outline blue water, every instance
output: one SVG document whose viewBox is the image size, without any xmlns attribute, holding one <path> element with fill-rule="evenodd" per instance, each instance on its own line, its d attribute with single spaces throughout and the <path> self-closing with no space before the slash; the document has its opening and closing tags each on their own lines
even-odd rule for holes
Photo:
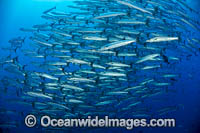
<svg viewBox="0 0 200 133">
<path fill-rule="evenodd" d="M 178 90 L 174 94 L 169 92 L 169 96 L 166 96 L 166 100 L 161 103 L 157 102 L 159 104 L 154 106 L 164 106 L 165 104 L 174 103 L 183 105 L 180 109 L 176 111 L 166 115 L 165 118 L 176 118 L 176 128 L 137 128 L 130 131 L 123 129 L 104 129 L 104 132 L 124 132 L 147 133 L 200 133 L 200 88 L 200 54 L 197 55 L 192 55 L 189 60 L 183 60 L 176 66 L 178 70 L 182 73 L 182 77 L 169 89 L 172 90 Z M 41 24 L 47 21 L 41 18 L 42 12 L 47 9 L 57 6 L 59 10 L 67 12 L 73 10 L 68 8 L 65 6 L 73 4 L 73 0 L 0 0 L 0 46 L 4 47 L 9 45 L 8 40 L 20 36 L 26 36 L 25 33 L 19 30 L 22 27 L 30 27 L 36 24 Z M 41 129 L 27 128 L 25 125 L 21 128 L 16 130 L 10 129 L 12 130 L 4 130 L 4 132 L 41 132 Z M 200 11 L 199 7 L 200 7 L 200 0 L 188 0 L 187 3 L 193 8 Z M 4 57 L 3 51 L 0 52 L 0 58 Z M 15 118 L 21 121 L 25 118 Z M 80 130 L 76 132 L 82 132 Z M 151 101 L 148 102 L 151 104 Z"/>
</svg>

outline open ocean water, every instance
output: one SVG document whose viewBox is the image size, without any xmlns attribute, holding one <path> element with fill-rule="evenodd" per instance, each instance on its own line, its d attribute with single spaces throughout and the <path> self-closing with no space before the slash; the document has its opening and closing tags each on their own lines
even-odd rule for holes
<svg viewBox="0 0 200 133">
<path fill-rule="evenodd" d="M 200 0 L 143 0 L 0 0 L 0 103 L 0 133 L 41 132 L 78 132 L 83 133 L 103 132 L 108 133 L 112 132 L 151 133 L 200 133 L 200 62 Z M 81 119 L 89 116 L 103 118 L 106 116 L 117 119 L 175 119 L 175 127 L 135 127 L 129 130 L 124 127 L 54 127 L 50 126 L 46 127 L 42 127 L 40 123 L 40 118 L 46 115 L 57 119 L 74 118 Z M 30 114 L 35 115 L 37 124 L 32 127 L 28 127 L 25 123 L 25 117 Z"/>
</svg>

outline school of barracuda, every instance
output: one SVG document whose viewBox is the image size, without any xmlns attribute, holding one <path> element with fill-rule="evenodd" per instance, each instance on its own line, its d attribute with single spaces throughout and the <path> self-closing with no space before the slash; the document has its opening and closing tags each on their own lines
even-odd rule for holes
<svg viewBox="0 0 200 133">
<path fill-rule="evenodd" d="M 11 46 L 1 50 L 10 51 L 8 56 L 1 58 L 0 65 L 4 72 L 8 72 L 10 76 L 5 76 L 1 78 L 1 103 L 14 104 L 20 110 L 12 110 L 3 106 L 0 107 L 0 115 L 20 115 L 25 116 L 21 108 L 31 109 L 27 113 L 38 115 L 48 115 L 57 117 L 78 118 L 84 118 L 88 116 L 106 116 L 121 118 L 125 117 L 129 113 L 128 117 L 152 117 L 150 110 L 140 106 L 145 104 L 145 100 L 168 92 L 168 88 L 180 78 L 181 73 L 178 72 L 175 67 L 183 58 L 193 54 L 197 54 L 200 50 L 200 38 L 195 34 L 200 32 L 199 23 L 195 17 L 190 17 L 189 12 L 199 17 L 199 13 L 188 6 L 185 1 L 179 0 L 89 0 L 80 1 L 76 0 L 76 6 L 67 7 L 77 9 L 80 11 L 66 12 L 61 12 L 55 7 L 44 11 L 41 17 L 49 21 L 46 23 L 35 25 L 31 28 L 21 28 L 20 31 L 31 33 L 30 37 L 20 37 L 11 39 L 9 42 Z M 158 115 L 163 115 L 169 112 L 177 109 L 177 106 L 166 106 L 166 108 L 162 108 L 155 113 Z M 17 123 L 12 122 L 7 124 L 0 125 L 2 127 L 18 127 Z"/>
</svg>

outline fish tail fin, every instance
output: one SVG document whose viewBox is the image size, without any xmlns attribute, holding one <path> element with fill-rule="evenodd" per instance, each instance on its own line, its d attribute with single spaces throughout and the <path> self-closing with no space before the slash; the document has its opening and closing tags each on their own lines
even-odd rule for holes
<svg viewBox="0 0 200 133">
<path fill-rule="evenodd" d="M 58 83 L 62 82 L 61 81 L 61 77 L 58 77 Z"/>
<path fill-rule="evenodd" d="M 146 24 L 149 28 L 150 19 L 148 17 L 146 20 Z"/>
</svg>

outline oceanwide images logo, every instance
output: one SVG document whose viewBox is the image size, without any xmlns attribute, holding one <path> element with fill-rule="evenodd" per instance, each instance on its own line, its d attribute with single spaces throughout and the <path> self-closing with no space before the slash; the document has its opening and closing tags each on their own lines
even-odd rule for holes
<svg viewBox="0 0 200 133">
<path fill-rule="evenodd" d="M 175 119 L 152 119 L 148 122 L 147 123 L 147 119 L 112 119 L 107 116 L 104 117 L 104 119 L 101 119 L 97 116 L 93 118 L 90 116 L 84 119 L 58 119 L 52 118 L 46 115 L 44 116 L 42 116 L 40 120 L 40 125 L 43 127 L 61 127 L 59 128 L 66 127 L 121 127 L 125 128 L 129 130 L 133 129 L 135 127 L 175 127 Z M 35 116 L 33 115 L 27 115 L 25 119 L 25 122 L 26 126 L 31 128 L 35 126 L 37 122 L 37 120 Z"/>
</svg>

